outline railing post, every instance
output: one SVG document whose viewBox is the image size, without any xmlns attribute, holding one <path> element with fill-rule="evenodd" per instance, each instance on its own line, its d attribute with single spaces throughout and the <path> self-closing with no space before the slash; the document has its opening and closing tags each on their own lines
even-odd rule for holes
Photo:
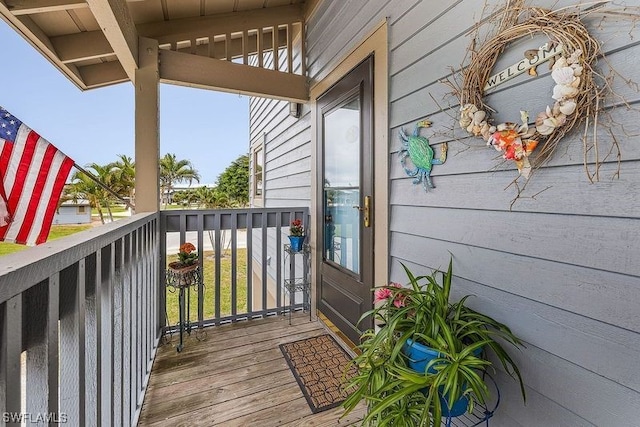
<svg viewBox="0 0 640 427">
<path fill-rule="evenodd" d="M 204 272 L 204 214 L 198 214 L 197 220 L 198 228 L 197 235 L 198 243 L 197 250 L 200 255 L 198 262 L 199 262 L 200 270 Z M 203 327 L 204 313 L 204 279 L 199 281 L 197 290 L 198 298 L 197 314 L 198 324 L 199 328 Z"/>
<path fill-rule="evenodd" d="M 113 242 L 103 250 L 109 255 L 102 257 L 101 269 L 102 271 L 100 289 L 101 311 L 100 330 L 101 328 L 101 339 L 103 350 L 101 356 L 101 405 L 102 409 L 101 414 L 101 424 L 108 427 L 114 423 L 112 411 L 114 403 L 114 371 L 113 366 L 114 362 L 113 355 L 114 305 L 113 284 L 115 272 L 115 242 Z"/>
<path fill-rule="evenodd" d="M 281 284 L 283 283 L 282 270 L 282 250 L 279 249 L 283 247 L 282 240 L 282 230 L 283 218 L 284 212 L 278 212 L 277 216 L 276 225 L 276 249 L 277 247 L 276 256 L 276 298 L 277 302 L 276 306 L 280 309 L 283 305 L 282 296 L 282 288 Z"/>
<path fill-rule="evenodd" d="M 268 213 L 263 211 L 261 217 L 261 238 L 262 242 L 261 259 L 261 269 L 262 299 L 261 310 L 263 311 L 267 309 L 268 282 L 267 269 L 267 259 L 268 225 Z M 277 32 L 277 27 L 273 30 Z"/>
<path fill-rule="evenodd" d="M 60 273 L 60 384 L 60 411 L 67 415 L 71 424 L 85 425 L 85 291 L 84 287 L 85 281 L 84 258 L 67 268 Z"/>
<path fill-rule="evenodd" d="M 47 339 L 47 379 L 48 393 L 47 398 L 48 412 L 58 414 L 61 418 L 62 422 L 62 414 L 59 413 L 60 392 L 59 387 L 59 371 L 60 367 L 59 352 L 59 317 L 60 319 L 59 306 L 60 287 L 59 272 L 49 277 L 48 284 L 48 296 Z"/>
<path fill-rule="evenodd" d="M 231 315 L 234 316 L 237 314 L 237 289 L 238 285 L 237 276 L 237 234 L 238 214 L 234 212 L 231 217 Z"/>
<path fill-rule="evenodd" d="M 19 416 L 21 413 L 21 376 L 20 359 L 22 343 L 23 309 L 22 294 L 13 297 L 0 307 L 1 312 L 0 337 L 0 411 L 9 415 Z M 7 425 L 21 425 L 17 422 L 15 423 L 7 423 Z"/>
<path fill-rule="evenodd" d="M 113 342 L 113 360 L 114 364 L 113 377 L 113 393 L 114 397 L 113 404 L 113 410 L 114 420 L 117 425 L 123 425 L 123 392 L 123 378 L 122 374 L 123 368 L 123 313 L 124 309 L 123 284 L 123 278 L 124 236 L 115 242 L 116 255 L 116 268 L 112 283 L 114 290 L 114 305 L 113 309 L 114 317 Z"/>
<path fill-rule="evenodd" d="M 250 311 L 252 310 L 253 300 L 253 294 L 252 290 L 253 286 L 252 281 L 252 272 L 253 264 L 252 266 L 253 254 L 253 216 L 250 210 L 246 215 L 246 222 L 247 258 L 247 274 L 246 272 L 247 280 L 247 310 Z"/>
<path fill-rule="evenodd" d="M 157 338 L 160 338 L 162 334 L 162 329 L 166 324 L 166 280 L 165 273 L 167 245 L 166 240 L 167 236 L 166 217 L 160 215 L 158 219 L 160 223 L 160 231 L 159 242 L 160 250 L 159 263 L 156 267 L 159 277 L 157 290 L 159 298 L 158 297 L 157 323 L 159 327 L 157 333 Z M 151 232 L 149 231 L 146 236 L 147 248 L 150 248 L 151 243 Z"/>
<path fill-rule="evenodd" d="M 132 316 L 132 301 L 131 294 L 132 288 L 131 283 L 131 232 L 122 238 L 122 262 L 121 266 L 122 296 L 122 366 L 121 370 L 122 384 L 122 427 L 129 427 L 132 415 L 131 408 L 132 404 L 131 393 L 131 383 L 130 379 L 131 375 L 132 326 L 131 322 Z"/>
<path fill-rule="evenodd" d="M 215 301 L 214 308 L 215 318 L 219 319 L 221 316 L 221 288 L 220 290 L 221 282 L 221 243 L 220 238 L 221 218 L 219 213 L 215 215 L 214 222 L 215 237 L 214 238 L 215 267 L 214 282 L 214 295 Z"/>
<path fill-rule="evenodd" d="M 94 293 L 94 327 L 92 331 L 95 335 L 95 365 L 92 374 L 95 375 L 95 390 L 94 399 L 96 424 L 99 426 L 101 425 L 103 405 L 102 404 L 102 364 L 103 356 L 102 351 L 103 347 L 102 338 L 102 318 L 103 314 L 102 303 L 102 250 L 98 249 L 95 253 L 95 267 L 94 278 L 95 282 Z"/>
</svg>

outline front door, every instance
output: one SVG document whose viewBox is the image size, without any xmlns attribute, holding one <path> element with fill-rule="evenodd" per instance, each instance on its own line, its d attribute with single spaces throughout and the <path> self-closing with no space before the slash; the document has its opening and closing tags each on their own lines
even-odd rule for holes
<svg viewBox="0 0 640 427">
<path fill-rule="evenodd" d="M 371 319 L 358 323 L 362 314 L 372 308 L 373 266 L 373 190 L 372 169 L 373 137 L 372 133 L 373 58 L 369 57 L 318 98 L 317 102 L 318 156 L 318 214 L 317 223 L 321 227 L 319 245 L 322 249 L 317 290 L 318 309 L 354 343 L 358 343 L 360 332 L 372 326 Z"/>
</svg>

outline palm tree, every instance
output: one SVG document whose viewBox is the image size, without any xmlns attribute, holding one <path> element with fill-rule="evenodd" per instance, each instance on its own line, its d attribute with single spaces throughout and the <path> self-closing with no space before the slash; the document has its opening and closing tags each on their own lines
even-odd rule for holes
<svg viewBox="0 0 640 427">
<path fill-rule="evenodd" d="M 72 200 L 76 201 L 82 199 L 89 201 L 91 207 L 97 209 L 101 222 L 105 223 L 104 214 L 102 208 L 104 204 L 107 208 L 111 221 L 113 221 L 113 216 L 110 207 L 109 200 L 110 194 L 90 177 L 81 171 L 76 171 L 72 176 L 70 184 L 65 189 L 64 200 Z M 86 166 L 89 172 L 93 172 L 94 177 L 104 184 L 109 186 L 111 179 L 108 166 L 103 166 L 93 163 Z"/>
<path fill-rule="evenodd" d="M 198 182 L 200 181 L 200 175 L 193 167 L 192 163 L 188 160 L 177 160 L 176 155 L 168 153 L 160 159 L 160 184 L 161 196 L 164 201 L 165 208 L 170 201 L 171 194 L 176 183 L 188 182 L 190 186 L 194 180 Z"/>
<path fill-rule="evenodd" d="M 107 165 L 110 169 L 112 189 L 118 194 L 124 198 L 128 198 L 130 203 L 134 205 L 135 171 L 135 163 L 131 157 L 121 154 L 118 160 Z"/>
<path fill-rule="evenodd" d="M 193 200 L 198 203 L 198 207 L 203 207 L 207 209 L 216 209 L 232 207 L 232 204 L 227 194 L 216 187 L 198 187 L 193 193 Z M 221 247 L 228 250 L 231 240 L 227 240 L 227 230 L 222 230 L 221 235 Z M 214 232 L 208 229 L 207 233 L 212 246 L 215 247 Z"/>
<path fill-rule="evenodd" d="M 186 189 L 184 190 L 176 191 L 172 196 L 173 202 L 187 207 L 196 202 L 195 189 Z"/>
<path fill-rule="evenodd" d="M 220 191 L 216 188 L 206 187 L 200 187 L 196 189 L 195 188 L 193 200 L 197 202 L 199 206 L 209 209 L 213 209 L 230 207 L 229 197 L 224 193 Z"/>
</svg>

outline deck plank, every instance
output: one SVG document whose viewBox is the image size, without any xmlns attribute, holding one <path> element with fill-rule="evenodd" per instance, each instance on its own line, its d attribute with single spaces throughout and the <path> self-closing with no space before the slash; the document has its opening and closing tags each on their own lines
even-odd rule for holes
<svg viewBox="0 0 640 427">
<path fill-rule="evenodd" d="M 361 408 L 341 419 L 343 411 L 340 407 L 313 415 L 278 346 L 283 343 L 321 335 L 328 332 L 321 323 L 309 320 L 305 315 L 294 316 L 291 326 L 286 318 L 280 317 L 236 323 L 208 329 L 204 341 L 195 340 L 195 334 L 186 337 L 182 353 L 176 353 L 177 335 L 173 336 L 172 342 L 164 345 L 158 349 L 138 426 L 145 426 L 275 426 L 350 426 L 362 419 L 363 412 Z"/>
</svg>

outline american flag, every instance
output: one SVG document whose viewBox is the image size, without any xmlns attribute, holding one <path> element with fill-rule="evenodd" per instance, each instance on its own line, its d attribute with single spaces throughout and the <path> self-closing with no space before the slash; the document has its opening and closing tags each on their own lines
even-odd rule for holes
<svg viewBox="0 0 640 427">
<path fill-rule="evenodd" d="M 0 177 L 2 181 L 0 188 L 0 240 L 30 245 L 44 243 L 47 239 L 60 196 L 69 173 L 74 164 L 73 160 L 69 158 L 7 111 L 0 106 Z"/>
</svg>

